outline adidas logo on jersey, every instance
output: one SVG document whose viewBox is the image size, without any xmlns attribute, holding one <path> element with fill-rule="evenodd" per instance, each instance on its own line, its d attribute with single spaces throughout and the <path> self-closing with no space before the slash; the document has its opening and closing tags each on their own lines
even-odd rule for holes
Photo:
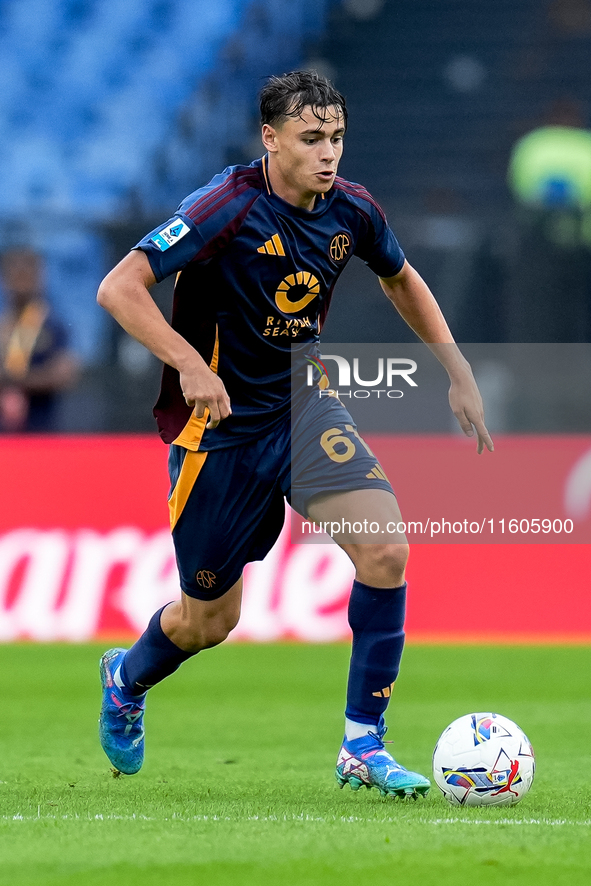
<svg viewBox="0 0 591 886">
<path fill-rule="evenodd" d="M 369 479 L 375 479 L 388 480 L 380 465 L 376 464 L 372 471 L 365 476 Z"/>
<path fill-rule="evenodd" d="M 277 233 L 262 246 L 257 249 L 257 253 L 263 254 L 284 257 L 285 253 L 282 241 Z"/>
</svg>

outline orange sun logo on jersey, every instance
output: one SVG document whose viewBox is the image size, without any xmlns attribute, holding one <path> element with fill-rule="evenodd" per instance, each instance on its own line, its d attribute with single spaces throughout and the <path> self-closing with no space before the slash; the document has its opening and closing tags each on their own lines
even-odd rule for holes
<svg viewBox="0 0 591 886">
<path fill-rule="evenodd" d="M 320 285 L 318 279 L 308 271 L 299 271 L 295 274 L 290 274 L 280 283 L 275 296 L 275 302 L 280 311 L 286 314 L 300 313 L 320 292 Z M 289 296 L 296 296 L 295 301 Z"/>
<path fill-rule="evenodd" d="M 341 232 L 333 237 L 329 249 L 330 256 L 334 262 L 339 263 L 343 261 L 347 257 L 351 244 L 351 238 L 347 233 Z"/>
</svg>

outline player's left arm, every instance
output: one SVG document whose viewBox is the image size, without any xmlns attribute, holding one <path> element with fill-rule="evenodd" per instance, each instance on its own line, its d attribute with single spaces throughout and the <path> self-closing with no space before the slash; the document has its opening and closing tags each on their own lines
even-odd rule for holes
<svg viewBox="0 0 591 886">
<path fill-rule="evenodd" d="M 485 445 L 490 452 L 495 448 L 484 421 L 483 402 L 469 363 L 460 352 L 437 302 L 426 283 L 406 260 L 401 270 L 394 276 L 380 279 L 383 291 L 407 324 L 432 351 L 447 371 L 451 382 L 449 397 L 450 406 L 466 436 L 473 436 L 475 428 L 478 438 L 478 454 L 482 453 Z"/>
</svg>

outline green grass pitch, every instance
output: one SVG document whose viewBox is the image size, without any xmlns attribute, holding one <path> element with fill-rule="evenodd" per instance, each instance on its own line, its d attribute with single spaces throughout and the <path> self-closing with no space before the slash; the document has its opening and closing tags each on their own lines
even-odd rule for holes
<svg viewBox="0 0 591 886">
<path fill-rule="evenodd" d="M 338 791 L 332 775 L 342 732 L 342 712 L 348 653 L 346 646 L 227 645 L 200 655 L 150 694 L 147 716 L 147 761 L 137 776 L 114 778 L 97 740 L 99 646 L 0 646 L 1 699 L 0 714 L 0 885 L 8 886 L 100 886 L 117 883 L 168 886 L 268 884 L 324 886 L 390 886 L 402 881 L 426 884 L 546 884 L 572 886 L 591 883 L 591 648 L 581 647 L 408 646 L 389 715 L 393 752 L 404 764 L 429 774 L 431 753 L 439 733 L 455 717 L 474 710 L 496 710 L 517 721 L 529 735 L 537 754 L 538 772 L 531 792 L 518 806 L 506 809 L 463 809 L 450 807 L 435 788 L 424 802 L 383 800 L 376 791 Z"/>
</svg>

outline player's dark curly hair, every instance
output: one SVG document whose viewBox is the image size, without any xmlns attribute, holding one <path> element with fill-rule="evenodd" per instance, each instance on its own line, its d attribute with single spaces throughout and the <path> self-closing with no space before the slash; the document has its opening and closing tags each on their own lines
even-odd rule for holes
<svg viewBox="0 0 591 886">
<path fill-rule="evenodd" d="M 269 77 L 260 94 L 260 102 L 261 124 L 278 125 L 289 117 L 298 118 L 305 107 L 310 106 L 313 110 L 314 115 L 322 124 L 326 121 L 328 107 L 337 108 L 346 128 L 348 116 L 345 98 L 335 88 L 331 82 L 314 71 L 293 71 L 282 75 Z"/>
</svg>

